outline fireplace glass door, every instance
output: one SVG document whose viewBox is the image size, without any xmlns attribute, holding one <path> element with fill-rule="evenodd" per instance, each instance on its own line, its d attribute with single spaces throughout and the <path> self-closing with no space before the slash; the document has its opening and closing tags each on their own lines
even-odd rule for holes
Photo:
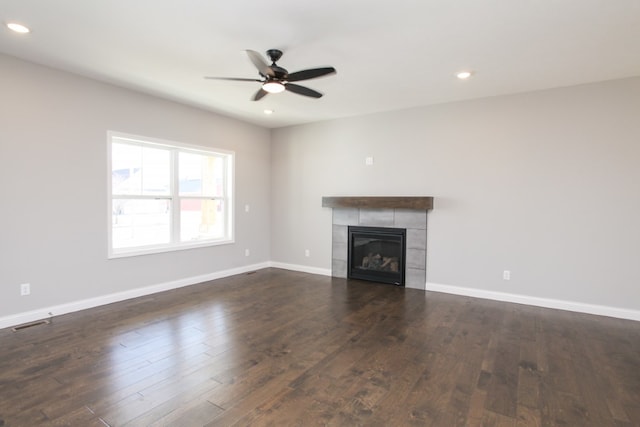
<svg viewBox="0 0 640 427">
<path fill-rule="evenodd" d="M 348 231 L 348 277 L 352 278 L 392 284 L 404 286 L 406 247 L 405 249 L 406 230 L 397 228 L 349 226 Z"/>
</svg>

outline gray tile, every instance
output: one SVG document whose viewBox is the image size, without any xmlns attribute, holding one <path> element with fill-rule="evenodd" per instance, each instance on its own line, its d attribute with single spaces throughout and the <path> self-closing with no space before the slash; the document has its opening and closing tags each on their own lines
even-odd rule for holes
<svg viewBox="0 0 640 427">
<path fill-rule="evenodd" d="M 407 249 L 406 256 L 406 268 L 412 268 L 424 270 L 426 269 L 426 253 L 424 250 L 414 249 Z"/>
<path fill-rule="evenodd" d="M 394 223 L 394 209 L 360 209 L 359 221 L 359 225 L 366 226 L 373 226 L 392 227 Z"/>
<path fill-rule="evenodd" d="M 427 219 L 427 211 L 414 210 L 400 209 L 395 209 L 394 222 L 394 226 L 399 228 L 426 229 Z"/>
<path fill-rule="evenodd" d="M 427 237 L 426 230 L 422 229 L 406 229 L 406 236 L 407 240 L 406 243 L 407 249 L 419 249 L 426 250 L 426 243 Z"/>
<path fill-rule="evenodd" d="M 332 247 L 332 259 L 335 260 L 345 261 L 346 262 L 348 258 L 348 244 L 346 243 L 333 242 Z"/>
<path fill-rule="evenodd" d="M 407 268 L 405 275 L 405 286 L 410 288 L 421 289 L 426 289 L 426 274 L 425 270 Z"/>
<path fill-rule="evenodd" d="M 332 227 L 332 241 L 335 243 L 345 243 L 345 245 L 348 241 L 348 226 L 344 225 L 335 225 L 335 223 Z"/>
<path fill-rule="evenodd" d="M 358 225 L 358 208 L 333 208 L 333 224 L 338 225 Z"/>
<path fill-rule="evenodd" d="M 347 263 L 345 259 L 345 261 L 333 259 L 332 262 L 332 276 L 334 277 L 343 278 L 347 278 Z"/>
</svg>

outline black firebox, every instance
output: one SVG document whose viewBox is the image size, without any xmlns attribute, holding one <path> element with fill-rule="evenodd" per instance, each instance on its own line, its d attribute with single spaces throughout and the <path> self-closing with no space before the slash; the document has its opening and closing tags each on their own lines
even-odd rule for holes
<svg viewBox="0 0 640 427">
<path fill-rule="evenodd" d="M 349 226 L 348 231 L 348 278 L 359 279 L 404 286 L 405 282 L 406 230 L 398 228 Z"/>
</svg>

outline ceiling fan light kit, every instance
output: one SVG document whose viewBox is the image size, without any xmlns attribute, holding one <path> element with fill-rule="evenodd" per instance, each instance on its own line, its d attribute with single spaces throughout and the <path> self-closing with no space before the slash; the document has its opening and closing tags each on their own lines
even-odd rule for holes
<svg viewBox="0 0 640 427">
<path fill-rule="evenodd" d="M 297 72 L 291 73 L 276 64 L 281 57 L 283 52 L 277 49 L 270 49 L 266 52 L 272 63 L 269 65 L 259 53 L 252 50 L 245 50 L 250 60 L 257 69 L 261 79 L 222 77 L 204 77 L 208 79 L 259 82 L 263 84 L 251 99 L 256 102 L 261 99 L 269 93 L 279 93 L 285 91 L 289 91 L 304 96 L 315 98 L 321 98 L 323 94 L 307 87 L 291 83 L 292 82 L 312 79 L 329 75 L 336 74 L 335 68 L 331 67 L 326 67 L 302 70 Z"/>
<path fill-rule="evenodd" d="M 267 81 L 267 82 L 263 84 L 262 88 L 267 92 L 272 93 L 280 93 L 284 91 L 285 91 L 285 87 L 282 83 L 275 81 Z"/>
</svg>

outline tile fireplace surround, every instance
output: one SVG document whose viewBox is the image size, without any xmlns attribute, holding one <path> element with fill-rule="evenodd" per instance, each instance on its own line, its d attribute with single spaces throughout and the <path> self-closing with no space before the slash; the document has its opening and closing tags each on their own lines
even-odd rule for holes
<svg viewBox="0 0 640 427">
<path fill-rule="evenodd" d="M 331 270 L 334 277 L 347 278 L 348 226 L 362 226 L 406 228 L 406 257 L 405 286 L 410 288 L 425 289 L 426 281 L 426 263 L 427 211 L 433 208 L 433 197 L 322 197 L 322 207 L 333 207 L 332 224 L 332 257 Z"/>
</svg>

